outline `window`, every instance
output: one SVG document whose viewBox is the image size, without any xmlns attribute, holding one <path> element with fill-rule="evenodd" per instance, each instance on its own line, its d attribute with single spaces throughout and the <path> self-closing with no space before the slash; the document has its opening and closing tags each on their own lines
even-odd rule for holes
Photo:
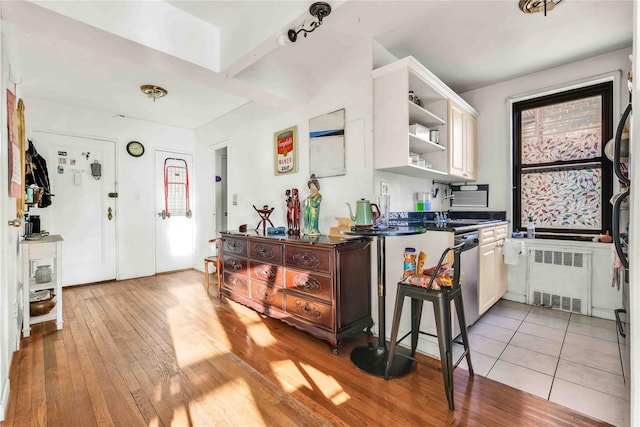
<svg viewBox="0 0 640 427">
<path fill-rule="evenodd" d="M 609 82 L 519 102 L 513 105 L 514 195 L 514 229 L 525 229 L 529 215 L 534 218 L 537 233 L 550 236 L 603 233 L 611 228 L 611 209 L 608 201 L 612 193 L 612 164 L 604 155 L 604 146 L 613 134 L 613 84 Z"/>
</svg>

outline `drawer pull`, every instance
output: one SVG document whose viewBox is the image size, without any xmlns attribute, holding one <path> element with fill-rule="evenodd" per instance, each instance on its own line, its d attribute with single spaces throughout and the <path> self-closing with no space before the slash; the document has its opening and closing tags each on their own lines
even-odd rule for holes
<svg viewBox="0 0 640 427">
<path fill-rule="evenodd" d="M 256 269 L 256 275 L 264 279 L 265 280 L 274 281 L 276 276 L 276 272 L 274 271 L 273 267 L 269 266 L 261 266 Z"/>
<path fill-rule="evenodd" d="M 233 269 L 233 270 L 238 271 L 242 270 L 242 264 L 239 260 L 235 259 L 230 259 L 227 264 Z"/>
<path fill-rule="evenodd" d="M 300 252 L 296 252 L 293 256 L 293 261 L 298 265 L 308 267 L 312 267 L 317 268 L 320 264 L 320 260 L 318 256 L 314 253 Z"/>
<path fill-rule="evenodd" d="M 260 288 L 256 290 L 256 294 L 258 297 L 264 301 L 271 302 L 275 300 L 275 294 L 273 293 L 268 292 L 267 288 Z"/>
<path fill-rule="evenodd" d="M 309 303 L 298 300 L 296 300 L 295 305 L 298 312 L 309 317 L 311 317 L 317 319 L 321 317 L 321 312 L 315 308 L 311 307 Z"/>
<path fill-rule="evenodd" d="M 320 282 L 314 278 L 300 275 L 296 275 L 293 280 L 295 288 L 303 291 L 309 293 L 319 293 L 321 289 Z"/>
<path fill-rule="evenodd" d="M 244 244 L 241 242 L 233 240 L 229 240 L 228 243 L 227 247 L 230 252 L 237 253 L 242 253 L 244 250 Z"/>
<path fill-rule="evenodd" d="M 270 248 L 262 246 L 259 246 L 255 248 L 255 250 L 256 254 L 261 257 L 267 259 L 272 259 L 274 256 L 274 251 Z"/>
<path fill-rule="evenodd" d="M 229 279 L 228 283 L 234 288 L 243 288 L 245 285 L 245 283 L 241 280 L 235 276 L 231 276 Z"/>
</svg>

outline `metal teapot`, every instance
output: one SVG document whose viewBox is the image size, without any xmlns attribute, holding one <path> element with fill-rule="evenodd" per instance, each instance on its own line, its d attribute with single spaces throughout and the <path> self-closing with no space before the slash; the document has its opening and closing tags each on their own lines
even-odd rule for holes
<svg viewBox="0 0 640 427">
<path fill-rule="evenodd" d="M 352 209 L 349 203 L 346 203 L 349 208 L 351 220 L 355 221 L 355 226 L 372 226 L 375 218 L 379 217 L 380 213 L 378 206 L 374 203 L 370 203 L 370 201 L 364 198 L 357 201 L 356 212 L 355 217 L 353 214 Z M 375 208 L 377 212 L 373 212 L 372 207 L 376 207 Z"/>
</svg>

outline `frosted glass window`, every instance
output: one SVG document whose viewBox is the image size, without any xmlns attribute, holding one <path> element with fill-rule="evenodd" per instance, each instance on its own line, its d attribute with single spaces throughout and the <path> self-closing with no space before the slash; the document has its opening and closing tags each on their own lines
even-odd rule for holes
<svg viewBox="0 0 640 427">
<path fill-rule="evenodd" d="M 513 219 L 514 229 L 525 230 L 529 216 L 533 217 L 536 229 L 536 235 L 565 238 L 577 235 L 599 234 L 611 229 L 611 209 L 607 202 L 612 195 L 613 175 L 611 163 L 604 155 L 604 145 L 613 137 L 613 84 L 608 82 L 514 103 L 513 110 L 514 139 L 513 143 L 514 175 Z"/>
<path fill-rule="evenodd" d="M 586 168 L 578 170 L 568 170 L 533 172 L 523 174 L 521 183 L 522 191 L 522 203 L 521 222 L 526 224 L 529 214 L 535 218 L 536 227 L 560 229 L 569 228 L 587 230 L 600 229 L 602 225 L 601 210 L 601 203 L 602 171 L 598 168 Z"/>
<path fill-rule="evenodd" d="M 577 100 L 559 103 L 522 111 L 521 127 L 522 147 L 522 165 L 562 161 L 594 159 L 602 155 L 602 96 L 595 96 Z"/>
</svg>

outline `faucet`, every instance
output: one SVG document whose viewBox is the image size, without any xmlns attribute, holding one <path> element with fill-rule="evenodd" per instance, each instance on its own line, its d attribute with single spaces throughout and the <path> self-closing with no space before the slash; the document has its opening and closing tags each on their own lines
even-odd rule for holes
<svg viewBox="0 0 640 427">
<path fill-rule="evenodd" d="M 447 220 L 447 214 L 442 208 L 442 204 L 446 199 L 450 199 L 452 200 L 454 199 L 454 195 L 452 193 L 451 195 L 445 196 L 441 199 L 440 204 L 440 210 L 438 218 L 439 221 L 446 222 Z M 451 201 L 450 203 L 450 208 L 451 206 Z"/>
</svg>

